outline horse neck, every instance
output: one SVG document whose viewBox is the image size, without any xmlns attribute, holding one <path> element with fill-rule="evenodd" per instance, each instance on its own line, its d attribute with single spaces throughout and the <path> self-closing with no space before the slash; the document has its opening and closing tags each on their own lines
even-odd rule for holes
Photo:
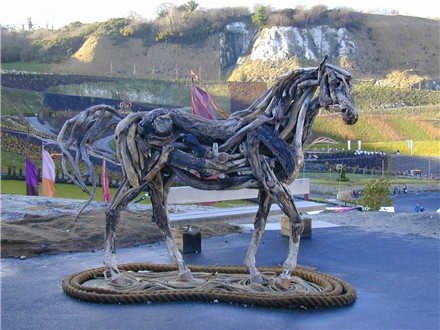
<svg viewBox="0 0 440 330">
<path fill-rule="evenodd" d="M 302 145 L 306 144 L 305 143 L 310 137 L 312 133 L 312 129 L 314 121 L 318 113 L 320 108 L 319 97 L 314 97 L 316 98 L 312 99 L 307 112 L 304 124 L 302 141 Z"/>
<path fill-rule="evenodd" d="M 311 69 L 306 70 L 302 69 L 297 69 L 276 82 L 273 86 L 268 89 L 261 95 L 247 108 L 243 110 L 235 112 L 228 118 L 233 119 L 240 119 L 246 121 L 251 120 L 262 114 L 269 116 L 276 115 L 275 112 L 281 110 L 280 115 L 285 116 L 291 105 L 292 96 L 296 99 L 301 95 L 303 91 L 297 91 L 298 84 L 309 79 L 317 79 L 313 77 L 315 70 Z M 274 109 L 280 105 L 281 109 Z"/>
<path fill-rule="evenodd" d="M 289 142 L 292 142 L 296 135 L 299 128 L 304 132 L 304 127 L 307 122 L 307 118 L 311 119 L 310 118 L 309 109 L 312 102 L 312 98 L 317 88 L 316 86 L 311 86 L 298 91 L 295 96 L 293 104 L 289 105 L 285 114 L 285 122 L 280 125 L 280 137 L 284 139 Z M 301 127 L 298 125 L 298 121 L 302 121 Z"/>
</svg>

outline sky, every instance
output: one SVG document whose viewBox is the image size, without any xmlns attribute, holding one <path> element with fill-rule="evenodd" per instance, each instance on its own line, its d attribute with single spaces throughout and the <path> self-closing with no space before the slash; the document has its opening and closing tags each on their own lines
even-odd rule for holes
<svg viewBox="0 0 440 330">
<path fill-rule="evenodd" d="M 44 27 L 61 27 L 73 21 L 80 21 L 85 23 L 105 20 L 114 17 L 125 17 L 135 13 L 144 18 L 151 19 L 155 17 L 158 9 L 164 3 L 180 5 L 188 1 L 174 0 L 126 0 L 122 1 L 80 0 L 69 1 L 57 0 L 13 0 L 11 1 L 2 1 L 0 8 L 0 25 L 13 25 L 20 27 L 27 22 L 27 18 L 31 17 L 32 22 L 35 26 Z M 440 1 L 430 0 L 391 0 L 387 1 L 379 0 L 358 1 L 352 0 L 304 0 L 300 1 L 290 0 L 195 0 L 201 8 L 210 8 L 243 6 L 248 7 L 252 10 L 257 5 L 269 5 L 274 9 L 291 8 L 301 5 L 307 8 L 320 4 L 325 4 L 328 8 L 341 7 L 349 7 L 363 12 L 375 11 L 379 9 L 395 9 L 402 15 L 440 18 Z"/>
</svg>

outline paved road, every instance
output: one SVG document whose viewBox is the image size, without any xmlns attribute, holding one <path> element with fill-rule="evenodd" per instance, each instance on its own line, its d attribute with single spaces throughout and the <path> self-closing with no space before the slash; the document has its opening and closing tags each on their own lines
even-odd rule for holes
<svg viewBox="0 0 440 330">
<path fill-rule="evenodd" d="M 318 267 L 320 271 L 331 273 L 351 283 L 358 290 L 358 300 L 353 306 L 329 310 L 305 311 L 259 308 L 254 308 L 225 304 L 187 303 L 157 303 L 149 305 L 101 305 L 77 301 L 64 295 L 59 284 L 62 278 L 72 273 L 101 265 L 101 253 L 80 253 L 46 256 L 24 260 L 2 259 L 2 329 L 162 329 L 254 329 L 438 329 L 440 320 L 439 285 L 440 281 L 439 262 L 440 240 L 408 235 L 399 235 L 368 232 L 349 227 L 315 229 L 312 239 L 303 241 L 300 253 L 300 264 Z M 194 264 L 242 264 L 251 233 L 244 233 L 204 240 L 202 254 L 186 257 L 187 261 Z M 286 254 L 287 240 L 276 231 L 267 231 L 257 257 L 259 265 L 276 265 L 282 262 Z M 120 249 L 120 262 L 168 262 L 164 243 L 158 243 L 148 246 Z"/>
<path fill-rule="evenodd" d="M 396 212 L 415 212 L 415 208 L 416 204 L 423 206 L 427 212 L 434 212 L 440 208 L 440 192 L 409 192 L 406 194 L 401 193 L 397 195 L 392 196 L 393 204 Z"/>
<path fill-rule="evenodd" d="M 25 117 L 26 119 L 31 125 L 35 129 L 46 135 L 53 136 L 57 134 L 57 130 L 51 126 L 48 122 L 41 122 L 38 117 Z"/>
</svg>

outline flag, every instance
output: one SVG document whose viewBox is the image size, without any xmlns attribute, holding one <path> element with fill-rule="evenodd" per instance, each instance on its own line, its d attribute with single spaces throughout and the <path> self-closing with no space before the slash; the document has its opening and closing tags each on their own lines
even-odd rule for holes
<svg viewBox="0 0 440 330">
<path fill-rule="evenodd" d="M 196 74 L 191 70 L 192 80 L 192 87 L 191 91 L 192 97 L 192 113 L 200 116 L 206 119 L 215 120 L 216 118 L 215 112 L 219 113 L 223 118 L 227 118 L 228 116 L 226 112 L 218 105 L 209 93 L 200 87 L 196 85 L 194 81 L 198 78 Z M 206 178 L 208 180 L 215 180 L 219 176 L 213 175 Z M 216 202 L 205 202 L 198 204 L 205 205 L 212 205 Z M 197 172 L 193 174 L 197 176 L 201 175 Z"/>
<path fill-rule="evenodd" d="M 101 176 L 102 194 L 102 198 L 104 202 L 110 202 L 111 200 L 111 196 L 109 186 L 109 179 L 108 172 L 106 168 L 106 162 L 103 158 L 102 163 L 102 172 Z"/>
<path fill-rule="evenodd" d="M 224 119 L 228 116 L 226 112 L 219 106 L 208 92 L 198 86 L 194 82 L 194 77 L 192 83 L 192 110 L 193 114 L 196 114 L 204 118 L 212 120 L 216 119 L 215 111 L 217 111 Z"/>
<path fill-rule="evenodd" d="M 27 157 L 25 157 L 25 174 L 26 190 L 26 194 L 30 196 L 38 196 L 38 187 L 39 183 L 37 171 L 35 164 Z"/>
<path fill-rule="evenodd" d="M 55 164 L 52 158 L 48 152 L 42 147 L 42 190 L 41 192 L 43 196 L 55 197 Z"/>
</svg>

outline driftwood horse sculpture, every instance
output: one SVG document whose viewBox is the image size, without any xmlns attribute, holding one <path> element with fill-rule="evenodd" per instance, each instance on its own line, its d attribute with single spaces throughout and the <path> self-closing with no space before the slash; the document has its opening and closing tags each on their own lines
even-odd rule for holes
<svg viewBox="0 0 440 330">
<path fill-rule="evenodd" d="M 124 179 L 106 213 L 105 258 L 106 275 L 115 281 L 123 281 L 124 277 L 118 269 L 116 259 L 115 232 L 120 216 L 120 211 L 141 192 L 147 190 L 151 198 L 154 221 L 165 235 L 169 253 L 178 266 L 180 280 L 191 281 L 193 277 L 175 243 L 170 229 L 167 208 L 167 195 L 176 175 L 187 185 L 206 190 L 258 188 L 259 208 L 255 218 L 255 227 L 245 261 L 250 273 L 250 280 L 264 284 L 266 280 L 256 268 L 255 256 L 272 202 L 276 202 L 290 219 L 291 229 L 288 255 L 277 283 L 282 287 L 289 287 L 291 273 L 296 266 L 301 232 L 303 227 L 293 199 L 286 186 L 297 177 L 304 160 L 303 145 L 311 133 L 313 122 L 321 107 L 341 114 L 346 124 L 353 124 L 359 119 L 352 100 L 351 76 L 346 70 L 327 64 L 325 59 L 318 67 L 296 69 L 283 76 L 251 105 L 247 109 L 231 114 L 226 120 L 206 120 L 181 109 L 160 108 L 147 112 L 132 113 L 124 116 L 108 106 L 96 106 L 86 110 L 67 122 L 60 133 L 58 140 L 64 154 L 63 167 L 71 179 L 87 191 L 83 178 L 88 177 L 96 185 L 95 173 L 88 154 L 93 154 L 121 164 Z M 114 136 L 116 143 L 118 160 L 114 159 L 107 153 L 97 150 L 93 143 L 116 126 Z M 81 173 L 78 166 L 81 159 L 87 164 L 87 173 Z"/>
</svg>

